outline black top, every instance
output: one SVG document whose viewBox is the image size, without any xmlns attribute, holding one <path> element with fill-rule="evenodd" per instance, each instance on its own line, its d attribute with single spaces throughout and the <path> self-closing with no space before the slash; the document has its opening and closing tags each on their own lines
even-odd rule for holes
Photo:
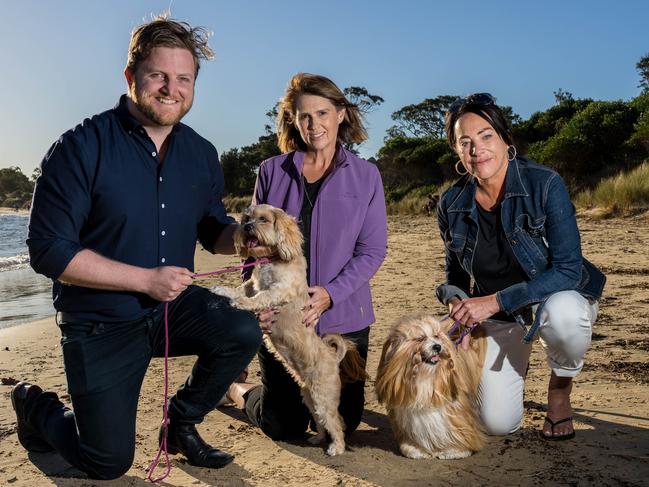
<svg viewBox="0 0 649 487">
<path fill-rule="evenodd" d="M 526 275 L 517 260 L 503 230 L 501 218 L 501 207 L 500 203 L 493 211 L 486 210 L 477 204 L 479 228 L 472 266 L 475 283 L 472 295 L 477 296 L 484 296 L 493 294 L 514 284 L 527 280 Z M 499 312 L 491 318 L 507 321 L 513 320 L 507 313 Z"/>
<path fill-rule="evenodd" d="M 168 136 L 166 157 L 161 163 L 154 144 L 141 125 L 128 111 L 126 95 L 122 97 L 116 107 L 84 121 L 78 126 L 62 135 L 49 151 L 41 163 L 42 174 L 37 180 L 27 240 L 32 268 L 54 280 L 53 293 L 55 308 L 83 320 L 114 322 L 141 318 L 159 303 L 144 295 L 133 292 L 100 290 L 61 284 L 57 280 L 76 253 L 83 249 L 90 249 L 113 260 L 146 268 L 161 266 L 180 266 L 193 270 L 197 237 L 206 249 L 211 249 L 223 228 L 234 221 L 227 215 L 221 199 L 224 181 L 216 150 L 211 143 L 182 123 L 177 124 Z"/>
<path fill-rule="evenodd" d="M 315 204 L 317 196 L 325 178 L 323 177 L 313 182 L 308 182 L 304 176 L 301 176 L 304 192 L 305 192 L 300 212 L 299 223 L 304 239 L 304 254 L 307 264 L 306 274 L 307 276 L 307 281 L 309 281 L 310 271 L 310 239 L 312 216 L 313 208 Z"/>
</svg>

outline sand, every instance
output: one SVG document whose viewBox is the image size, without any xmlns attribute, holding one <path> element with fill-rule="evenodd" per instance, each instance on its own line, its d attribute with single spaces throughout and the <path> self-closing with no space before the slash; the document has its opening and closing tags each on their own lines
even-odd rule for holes
<svg viewBox="0 0 649 487">
<path fill-rule="evenodd" d="M 526 392 L 524 421 L 521 430 L 506 437 L 492 437 L 484 450 L 464 460 L 409 460 L 399 454 L 384 411 L 373 395 L 373 380 L 368 381 L 366 409 L 360 429 L 350 437 L 348 451 L 340 457 L 328 458 L 322 448 L 303 443 L 273 442 L 245 421 L 241 411 L 228 407 L 210 413 L 198 429 L 207 441 L 236 455 L 234 463 L 218 471 L 189 466 L 181 456 L 172 456 L 172 474 L 163 483 L 168 486 L 297 486 L 539 485 L 606 485 L 617 486 L 648 485 L 649 473 L 649 218 L 646 214 L 632 218 L 595 221 L 580 219 L 584 254 L 607 273 L 608 282 L 583 373 L 576 378 L 573 399 L 577 437 L 572 441 L 549 443 L 537 436 L 544 416 L 548 371 L 540 344 L 534 346 Z M 383 341 L 390 326 L 402 314 L 426 310 L 441 316 L 445 311 L 434 298 L 434 288 L 443 278 L 443 251 L 433 219 L 424 217 L 390 217 L 389 256 L 372 283 L 377 317 L 370 339 L 368 370 L 374 378 Z M 138 413 L 136 458 L 133 467 L 123 478 L 110 482 L 94 482 L 84 478 L 55 454 L 29 454 L 20 447 L 15 432 L 15 418 L 10 402 L 10 385 L 0 386 L 0 485 L 31 486 L 147 486 L 145 469 L 157 451 L 156 439 L 162 401 L 162 359 L 154 359 L 145 379 Z M 67 398 L 58 331 L 53 318 L 0 331 L 0 377 L 30 380 Z M 234 262 L 232 257 L 217 257 L 197 249 L 197 271 L 209 271 Z M 194 359 L 180 358 L 170 360 L 172 390 L 183 382 Z M 206 281 L 235 284 L 238 277 L 231 275 Z M 258 379 L 258 368 L 255 361 L 251 364 L 251 379 Z"/>
</svg>

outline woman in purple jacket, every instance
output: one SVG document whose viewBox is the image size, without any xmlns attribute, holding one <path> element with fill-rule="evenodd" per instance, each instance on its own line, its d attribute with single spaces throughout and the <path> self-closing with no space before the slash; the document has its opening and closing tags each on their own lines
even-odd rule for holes
<svg viewBox="0 0 649 487">
<path fill-rule="evenodd" d="M 280 104 L 277 122 L 279 147 L 285 154 L 264 161 L 260 167 L 255 189 L 254 204 L 266 203 L 281 208 L 298 219 L 305 241 L 304 248 L 310 297 L 305 308 L 304 319 L 305 326 L 314 326 L 318 334 L 339 333 L 355 342 L 361 355 L 367 358 L 369 327 L 374 321 L 369 281 L 379 268 L 386 255 L 387 241 L 386 211 L 381 177 L 375 165 L 358 157 L 344 148 L 345 144 L 364 142 L 367 138 L 358 107 L 350 103 L 339 88 L 330 80 L 322 76 L 300 73 L 291 78 Z M 249 419 L 273 439 L 303 438 L 311 417 L 302 400 L 299 388 L 281 364 L 263 345 L 258 354 L 261 371 L 262 385 L 234 382 L 228 392 L 229 398 L 245 411 Z M 360 422 L 364 404 L 364 380 L 343 386 L 339 410 L 349 434 L 355 430 Z M 261 313 L 260 323 L 265 332 L 272 328 L 272 313 Z"/>
</svg>

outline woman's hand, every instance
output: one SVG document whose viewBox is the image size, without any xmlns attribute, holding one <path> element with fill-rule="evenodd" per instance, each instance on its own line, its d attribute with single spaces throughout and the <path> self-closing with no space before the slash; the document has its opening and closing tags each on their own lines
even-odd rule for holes
<svg viewBox="0 0 649 487">
<path fill-rule="evenodd" d="M 268 308 L 270 309 L 263 310 L 256 313 L 256 317 L 259 323 L 261 329 L 264 334 L 272 334 L 272 327 L 276 320 L 276 316 L 280 311 L 276 308 Z"/>
<path fill-rule="evenodd" d="M 449 299 L 449 315 L 453 320 L 458 321 L 466 327 L 479 323 L 500 311 L 500 307 L 496 299 L 496 294 L 487 296 L 460 300 L 456 298 Z M 462 338 L 461 345 L 464 350 L 469 350 L 471 334 L 469 333 Z"/>
<path fill-rule="evenodd" d="M 310 296 L 303 309 L 303 323 L 308 327 L 316 325 L 322 313 L 326 311 L 331 305 L 331 297 L 325 288 L 320 286 L 308 287 L 308 292 Z"/>
<path fill-rule="evenodd" d="M 458 321 L 464 325 L 469 326 L 478 323 L 490 317 L 501 310 L 494 293 L 492 295 L 466 299 L 461 301 L 455 298 L 449 302 L 450 308 L 450 315 L 453 320 Z"/>
</svg>

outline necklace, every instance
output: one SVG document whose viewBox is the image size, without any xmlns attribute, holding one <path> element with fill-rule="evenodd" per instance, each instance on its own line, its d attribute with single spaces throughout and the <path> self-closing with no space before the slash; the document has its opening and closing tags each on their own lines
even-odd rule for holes
<svg viewBox="0 0 649 487">
<path fill-rule="evenodd" d="M 304 174 L 300 179 L 302 184 L 303 191 L 306 198 L 311 209 L 315 208 L 314 207 L 314 204 L 310 196 L 306 186 Z"/>
</svg>

